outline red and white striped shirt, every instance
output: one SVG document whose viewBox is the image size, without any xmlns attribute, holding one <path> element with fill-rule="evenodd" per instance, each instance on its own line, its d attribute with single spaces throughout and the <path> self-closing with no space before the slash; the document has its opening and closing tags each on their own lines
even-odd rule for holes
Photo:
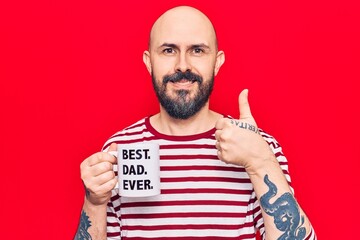
<svg viewBox="0 0 360 240">
<path fill-rule="evenodd" d="M 123 144 L 141 142 L 153 142 L 159 144 L 161 190 L 161 194 L 153 197 L 129 198 L 119 196 L 118 189 L 113 190 L 111 199 L 108 204 L 107 217 L 107 239 L 130 239 L 134 240 L 147 239 L 240 239 L 256 239 L 256 232 L 259 228 L 261 234 L 264 234 L 264 225 L 260 207 L 250 180 L 244 168 L 224 163 L 218 159 L 215 144 L 215 129 L 199 134 L 187 136 L 170 136 L 159 133 L 150 124 L 148 117 L 113 135 L 105 144 L 103 149 L 107 149 L 111 143 Z M 268 142 L 279 162 L 287 179 L 290 183 L 287 160 L 282 153 L 280 145 L 270 136 L 261 131 L 262 136 Z"/>
</svg>

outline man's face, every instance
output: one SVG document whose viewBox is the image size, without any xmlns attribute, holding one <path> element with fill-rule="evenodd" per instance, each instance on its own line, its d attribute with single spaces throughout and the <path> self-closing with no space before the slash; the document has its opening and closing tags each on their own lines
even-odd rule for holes
<svg viewBox="0 0 360 240">
<path fill-rule="evenodd" d="M 202 16 L 191 13 L 188 15 L 174 13 L 170 16 L 165 16 L 157 21 L 154 25 L 151 35 L 151 39 L 149 51 L 144 53 L 144 60 L 151 74 L 154 88 L 161 105 L 171 117 L 178 119 L 187 119 L 195 114 L 207 103 L 213 87 L 214 77 L 219 69 L 216 67 L 218 55 L 223 53 L 217 52 L 216 37 L 211 24 Z"/>
<path fill-rule="evenodd" d="M 195 114 L 207 103 L 213 88 L 214 78 L 215 77 L 211 77 L 208 81 L 204 82 L 202 77 L 189 71 L 184 73 L 179 71 L 171 75 L 164 76 L 161 83 L 158 83 L 153 72 L 152 76 L 152 80 L 154 89 L 161 105 L 166 111 L 170 116 L 176 119 L 187 119 Z M 168 84 L 180 85 L 180 88 L 173 88 L 173 95 L 168 94 Z M 191 85 L 195 83 L 196 87 L 193 91 L 185 87 L 181 87 L 181 85 Z"/>
</svg>

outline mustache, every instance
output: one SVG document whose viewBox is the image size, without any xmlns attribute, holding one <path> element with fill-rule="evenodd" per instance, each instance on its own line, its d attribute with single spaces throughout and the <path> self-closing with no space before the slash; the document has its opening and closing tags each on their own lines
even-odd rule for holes
<svg viewBox="0 0 360 240">
<path fill-rule="evenodd" d="M 165 75 L 163 78 L 163 83 L 165 84 L 169 82 L 169 81 L 175 83 L 180 81 L 184 79 L 189 80 L 187 81 L 197 82 L 201 84 L 203 80 L 202 77 L 196 74 L 189 71 L 185 71 L 187 72 L 177 72 L 173 74 L 169 75 Z"/>
</svg>

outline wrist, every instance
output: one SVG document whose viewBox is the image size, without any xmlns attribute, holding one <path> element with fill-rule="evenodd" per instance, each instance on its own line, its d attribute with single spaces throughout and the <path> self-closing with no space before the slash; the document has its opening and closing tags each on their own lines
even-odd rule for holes
<svg viewBox="0 0 360 240">
<path fill-rule="evenodd" d="M 280 166 L 276 158 L 272 152 L 269 153 L 259 158 L 252 161 L 250 161 L 249 165 L 245 167 L 246 172 L 250 175 L 253 175 L 261 177 L 265 176 L 268 173 L 274 171 L 274 169 L 280 168 Z"/>
<path fill-rule="evenodd" d="M 84 208 L 86 208 L 92 211 L 99 211 L 106 210 L 107 206 L 107 202 L 100 204 L 94 203 L 91 201 L 86 197 L 85 196 L 84 204 Z"/>
</svg>

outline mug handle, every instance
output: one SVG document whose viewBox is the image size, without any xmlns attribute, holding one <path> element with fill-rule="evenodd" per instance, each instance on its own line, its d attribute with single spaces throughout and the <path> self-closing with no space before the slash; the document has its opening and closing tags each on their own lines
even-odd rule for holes
<svg viewBox="0 0 360 240">
<path fill-rule="evenodd" d="M 107 152 L 107 153 L 113 156 L 117 159 L 118 153 L 118 151 L 111 151 Z M 117 182 L 115 187 L 113 188 L 115 189 L 119 189 L 119 182 Z M 115 166 L 113 166 L 113 170 L 115 171 Z M 117 166 L 116 167 L 117 169 Z"/>
</svg>

